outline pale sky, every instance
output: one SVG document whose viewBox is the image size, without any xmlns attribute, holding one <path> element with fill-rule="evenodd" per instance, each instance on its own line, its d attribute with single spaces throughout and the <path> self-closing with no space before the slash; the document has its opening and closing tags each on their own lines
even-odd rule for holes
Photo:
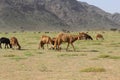
<svg viewBox="0 0 120 80">
<path fill-rule="evenodd" d="M 119 14 L 120 12 L 120 0 L 77 0 L 79 1 L 86 2 L 91 5 L 94 5 L 102 9 L 107 12 L 114 13 L 118 12 Z"/>
</svg>

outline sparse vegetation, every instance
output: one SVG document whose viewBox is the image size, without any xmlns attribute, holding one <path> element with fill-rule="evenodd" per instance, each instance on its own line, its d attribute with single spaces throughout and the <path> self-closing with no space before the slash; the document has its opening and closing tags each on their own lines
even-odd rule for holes
<svg viewBox="0 0 120 80">
<path fill-rule="evenodd" d="M 110 56 L 111 55 L 103 54 L 97 57 L 100 58 L 109 58 Z"/>
<path fill-rule="evenodd" d="M 120 53 L 119 55 L 120 49 L 120 45 L 119 47 L 120 42 L 119 38 L 120 34 L 117 32 L 109 31 L 105 31 L 104 38 L 106 39 L 102 41 L 99 41 L 95 40 L 95 34 L 101 32 L 93 31 L 89 31 L 88 34 L 89 34 L 93 37 L 93 41 L 85 40 L 79 40 L 74 43 L 74 44 L 76 51 L 73 51 L 73 50 L 72 46 L 70 46 L 68 51 L 65 50 L 66 48 L 67 43 L 62 43 L 64 44 L 60 45 L 61 49 L 60 51 L 47 49 L 47 47 L 45 44 L 45 49 L 38 49 L 39 42 L 40 38 L 45 32 L 36 33 L 32 32 L 23 32 L 25 33 L 19 32 L 16 33 L 10 32 L 7 35 L 3 33 L 0 34 L 0 37 L 6 37 L 10 38 L 12 36 L 16 36 L 19 41 L 21 45 L 21 50 L 3 49 L 5 48 L 0 49 L 0 75 L 0 79 L 3 80 L 35 80 L 50 80 L 48 79 L 55 80 L 64 79 L 69 80 L 80 79 L 84 80 L 88 80 L 92 78 L 92 80 L 95 80 L 99 78 L 103 80 L 110 80 L 112 76 L 112 79 L 118 80 L 120 79 L 119 75 L 120 59 Z M 51 33 L 45 35 L 47 35 L 53 37 L 54 37 L 59 33 L 57 32 L 49 32 Z M 79 32 L 70 32 L 70 34 L 76 35 Z M 95 76 L 92 75 L 96 74 L 95 75 Z M 13 76 L 15 77 L 10 77 Z"/>
<path fill-rule="evenodd" d="M 10 58 L 17 61 L 18 61 L 22 60 L 27 59 L 26 57 L 16 56 Z"/>
<path fill-rule="evenodd" d="M 115 56 L 104 54 L 101 55 L 97 57 L 99 58 L 103 58 L 114 59 L 120 59 L 120 56 Z"/>
<path fill-rule="evenodd" d="M 68 53 L 64 54 L 59 54 L 58 57 L 61 57 L 59 56 L 63 57 L 66 56 L 64 57 L 73 56 L 79 56 L 79 54 L 71 54 Z"/>
<path fill-rule="evenodd" d="M 97 50 L 90 50 L 90 52 L 100 52 Z"/>
<path fill-rule="evenodd" d="M 10 54 L 6 55 L 2 55 L 5 57 L 13 57 L 17 56 L 13 54 Z"/>
<path fill-rule="evenodd" d="M 73 31 L 78 30 L 76 31 L 83 29 L 83 28 L 87 30 L 99 29 L 103 30 L 113 27 L 112 30 L 119 28 L 119 14 L 115 15 L 113 14 L 109 14 L 102 10 L 96 7 L 82 2 L 78 2 L 75 0 L 62 1 L 62 0 L 57 1 L 55 0 L 49 0 L 49 6 L 48 4 L 48 0 L 44 0 L 42 1 L 42 5 L 39 5 L 39 0 L 25 0 L 17 1 L 11 0 L 7 0 L 5 1 L 1 1 L 1 7 L 0 5 L 1 12 L 0 16 L 2 16 L 0 19 L 0 30 L 19 31 L 17 30 L 24 32 L 24 30 L 38 30 L 36 31 L 52 30 L 56 31 L 57 30 L 67 32 L 69 33 L 70 31 L 69 30 Z M 83 5 L 87 7 L 85 7 L 79 6 L 79 5 Z M 57 4 L 59 4 L 59 6 L 54 6 Z M 59 12 L 63 13 L 62 14 L 61 16 Z M 8 6 L 5 6 L 6 5 Z M 44 5 L 46 6 L 43 6 Z M 100 12 L 102 13 L 99 13 Z M 90 14 L 87 14 L 88 13 Z M 92 14 L 94 15 L 91 15 Z M 72 28 L 73 27 L 75 28 Z"/>
<path fill-rule="evenodd" d="M 86 68 L 82 70 L 80 71 L 82 72 L 103 72 L 107 71 L 103 68 L 99 67 L 88 67 L 90 68 Z"/>
<path fill-rule="evenodd" d="M 34 55 L 30 52 L 25 52 L 24 55 L 30 57 L 28 56 L 32 56 Z"/>
</svg>

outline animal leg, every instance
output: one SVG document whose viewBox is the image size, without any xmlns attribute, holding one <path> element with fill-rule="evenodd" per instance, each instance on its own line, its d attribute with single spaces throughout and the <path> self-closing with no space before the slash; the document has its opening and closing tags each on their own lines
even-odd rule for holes
<svg viewBox="0 0 120 80">
<path fill-rule="evenodd" d="M 66 49 L 67 52 L 69 46 L 69 42 Z"/>
<path fill-rule="evenodd" d="M 49 49 L 48 42 L 47 44 L 47 49 Z"/>
<path fill-rule="evenodd" d="M 75 52 L 75 49 L 73 43 L 71 43 L 72 46 Z"/>
<path fill-rule="evenodd" d="M 0 47 L 2 50 L 1 44 L 0 42 Z"/>
<path fill-rule="evenodd" d="M 42 47 L 44 50 L 44 45 Z"/>
<path fill-rule="evenodd" d="M 12 51 L 13 50 L 14 50 L 16 45 L 15 44 L 11 44 Z"/>
<path fill-rule="evenodd" d="M 40 42 L 39 45 L 38 49 L 40 49 Z"/>
<path fill-rule="evenodd" d="M 7 48 L 7 44 L 5 44 L 5 50 Z"/>
<path fill-rule="evenodd" d="M 21 45 L 20 47 L 19 43 L 17 43 L 18 49 L 19 51 L 21 49 Z"/>
<path fill-rule="evenodd" d="M 59 41 L 57 44 L 56 48 L 59 50 L 61 50 L 61 47 L 60 46 L 62 42 Z"/>
<path fill-rule="evenodd" d="M 13 45 L 9 44 L 9 47 L 12 48 L 12 46 Z"/>
<path fill-rule="evenodd" d="M 9 48 L 8 44 L 6 44 L 7 48 Z"/>
<path fill-rule="evenodd" d="M 54 49 L 56 49 L 57 51 L 59 44 L 57 39 L 54 44 Z"/>
</svg>

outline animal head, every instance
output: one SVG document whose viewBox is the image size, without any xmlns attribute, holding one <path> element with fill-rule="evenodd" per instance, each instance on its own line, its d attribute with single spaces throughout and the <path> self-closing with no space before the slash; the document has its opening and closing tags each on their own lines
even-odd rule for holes
<svg viewBox="0 0 120 80">
<path fill-rule="evenodd" d="M 43 47 L 44 45 L 43 41 L 40 41 L 40 47 L 43 48 L 45 47 Z"/>
<path fill-rule="evenodd" d="M 79 40 L 85 39 L 86 37 L 86 33 L 82 32 L 80 33 L 79 34 Z"/>
</svg>

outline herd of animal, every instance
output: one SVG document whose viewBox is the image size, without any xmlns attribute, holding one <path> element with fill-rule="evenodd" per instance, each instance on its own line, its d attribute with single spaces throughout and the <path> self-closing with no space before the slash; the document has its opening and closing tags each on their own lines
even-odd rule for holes
<svg viewBox="0 0 120 80">
<path fill-rule="evenodd" d="M 39 47 L 39 49 L 42 48 L 44 49 L 44 44 L 47 44 L 47 48 L 48 48 L 48 44 L 51 44 L 53 49 L 61 50 L 59 49 L 61 49 L 60 45 L 64 42 L 65 42 L 69 43 L 67 45 L 66 51 L 67 51 L 70 44 L 71 44 L 72 48 L 73 46 L 74 52 L 75 50 L 73 43 L 77 40 L 93 40 L 93 38 L 89 35 L 86 33 L 82 32 L 82 33 L 77 34 L 79 35 L 74 35 L 67 33 L 59 33 L 56 37 L 52 38 L 48 36 L 44 35 L 43 34 L 40 40 Z M 101 39 L 103 40 L 103 38 L 104 40 L 103 35 L 99 34 L 96 35 L 96 40 Z"/>
<path fill-rule="evenodd" d="M 93 40 L 93 39 L 89 34 L 82 32 L 77 35 L 75 35 L 68 33 L 64 33 L 62 32 L 60 33 L 55 37 L 51 38 L 50 36 L 44 35 L 41 36 L 39 45 L 38 49 L 42 48 L 43 49 L 44 49 L 44 45 L 47 44 L 47 48 L 48 48 L 48 44 L 50 44 L 52 49 L 58 50 L 62 50 L 61 49 L 60 45 L 64 42 L 68 43 L 67 46 L 66 51 L 67 51 L 70 44 L 71 44 L 72 48 L 73 46 L 74 52 L 75 50 L 73 43 L 78 40 Z M 21 48 L 21 47 L 19 43 L 17 38 L 15 37 L 11 37 L 10 39 L 5 37 L 1 37 L 0 39 L 0 48 L 2 48 L 2 45 L 1 44 L 5 44 L 5 48 L 9 48 L 16 49 L 16 47 L 19 51 Z M 103 35 L 101 34 L 97 34 L 96 36 L 96 40 L 100 39 L 104 40 Z"/>
</svg>

